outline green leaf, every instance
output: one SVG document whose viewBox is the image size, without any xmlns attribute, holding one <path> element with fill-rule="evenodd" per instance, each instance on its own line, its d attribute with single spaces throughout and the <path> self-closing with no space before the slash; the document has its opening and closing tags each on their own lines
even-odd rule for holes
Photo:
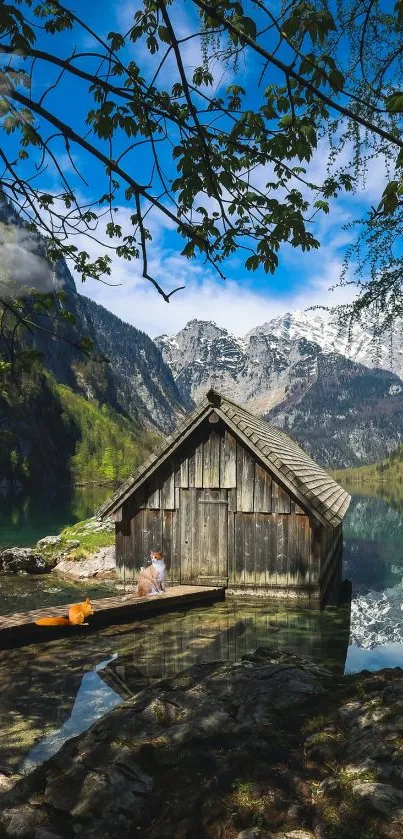
<svg viewBox="0 0 403 839">
<path fill-rule="evenodd" d="M 124 38 L 121 33 L 111 31 L 107 36 L 110 43 L 112 51 L 117 51 L 124 46 L 125 42 Z"/>
<path fill-rule="evenodd" d="M 336 69 L 332 69 L 328 77 L 330 83 L 332 87 L 335 91 L 343 90 L 344 84 L 344 75 L 340 71 Z"/>
<path fill-rule="evenodd" d="M 165 26 L 159 26 L 158 29 L 158 35 L 161 41 L 165 43 L 170 44 L 171 42 L 169 31 Z"/>
<path fill-rule="evenodd" d="M 388 96 L 385 101 L 387 111 L 390 113 L 403 113 L 403 92 L 395 92 Z"/>
</svg>

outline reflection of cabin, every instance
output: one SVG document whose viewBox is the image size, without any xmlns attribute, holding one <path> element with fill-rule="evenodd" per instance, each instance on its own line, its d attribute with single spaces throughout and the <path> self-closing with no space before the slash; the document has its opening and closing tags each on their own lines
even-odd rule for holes
<svg viewBox="0 0 403 839">
<path fill-rule="evenodd" d="M 115 494 L 101 509 L 102 516 L 113 515 L 116 523 L 116 552 L 118 573 L 133 581 L 152 550 L 164 550 L 170 582 L 199 585 L 225 585 L 231 589 L 289 594 L 307 593 L 320 596 L 331 577 L 342 539 L 342 521 L 351 498 L 334 480 L 285 434 L 213 391 L 209 391 L 205 400 Z"/>
<path fill-rule="evenodd" d="M 344 585 L 334 592 L 333 604 L 338 606 L 337 612 L 332 610 L 324 612 L 279 601 L 266 606 L 262 598 L 251 600 L 231 599 L 230 603 L 220 603 L 207 610 L 190 610 L 185 614 L 172 614 L 151 619 L 143 633 L 138 630 L 133 633 L 131 650 L 118 650 L 117 658 L 98 671 L 98 676 L 125 700 L 157 680 L 172 677 L 190 666 L 218 661 L 235 661 L 261 646 L 309 657 L 336 674 L 343 674 L 350 635 L 350 616 L 351 588 Z"/>
</svg>

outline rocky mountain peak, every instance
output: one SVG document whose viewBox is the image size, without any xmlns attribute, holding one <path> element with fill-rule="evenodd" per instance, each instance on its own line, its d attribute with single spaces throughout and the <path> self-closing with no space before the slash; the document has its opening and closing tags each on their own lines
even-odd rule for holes
<svg viewBox="0 0 403 839">
<path fill-rule="evenodd" d="M 164 359 L 170 368 L 179 391 L 184 400 L 200 402 L 211 387 L 287 431 L 322 464 L 333 467 L 372 462 L 383 457 L 403 439 L 403 393 L 400 379 L 389 370 L 374 368 L 358 363 L 362 354 L 368 359 L 370 344 L 370 329 L 349 343 L 326 317 L 313 312 L 297 312 L 284 315 L 255 328 L 243 340 L 210 322 L 193 320 L 175 336 L 156 339 Z"/>
</svg>

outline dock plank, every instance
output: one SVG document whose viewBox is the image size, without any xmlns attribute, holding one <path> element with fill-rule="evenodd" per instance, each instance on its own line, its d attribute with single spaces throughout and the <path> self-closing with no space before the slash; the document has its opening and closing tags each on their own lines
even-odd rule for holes
<svg viewBox="0 0 403 839">
<path fill-rule="evenodd" d="M 133 593 L 93 600 L 94 615 L 89 617 L 89 626 L 37 626 L 34 621 L 45 616 L 56 617 L 67 616 L 71 604 L 34 610 L 27 612 L 16 612 L 0 617 L 0 648 L 7 648 L 24 643 L 35 643 L 89 631 L 110 625 L 130 622 L 157 612 L 167 612 L 173 609 L 226 599 L 224 587 L 180 585 L 170 587 L 164 594 L 138 598 Z"/>
</svg>

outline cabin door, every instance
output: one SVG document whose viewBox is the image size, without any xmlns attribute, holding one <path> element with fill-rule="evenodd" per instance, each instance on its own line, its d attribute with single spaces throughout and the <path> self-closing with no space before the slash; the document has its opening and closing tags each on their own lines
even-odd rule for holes
<svg viewBox="0 0 403 839">
<path fill-rule="evenodd" d="M 228 580 L 228 490 L 192 489 L 180 489 L 180 528 L 181 550 L 181 582 L 186 584 L 203 585 L 226 585 Z"/>
</svg>

